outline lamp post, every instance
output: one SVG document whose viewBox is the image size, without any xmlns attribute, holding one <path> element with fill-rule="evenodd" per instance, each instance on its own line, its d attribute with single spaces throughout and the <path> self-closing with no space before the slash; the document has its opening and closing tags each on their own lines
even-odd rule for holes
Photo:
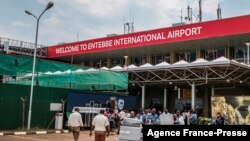
<svg viewBox="0 0 250 141">
<path fill-rule="evenodd" d="M 124 56 L 125 60 L 125 63 L 126 71 L 129 79 L 128 68 L 128 60 L 127 62 L 128 56 Z M 128 93 L 128 87 L 126 90 L 126 93 Z"/>
<path fill-rule="evenodd" d="M 247 65 L 250 65 L 249 62 L 249 49 L 250 43 L 246 43 L 247 49 Z"/>
<path fill-rule="evenodd" d="M 30 12 L 26 10 L 25 9 L 25 13 L 32 16 L 37 20 L 36 25 L 36 29 L 35 44 L 34 52 L 33 57 L 32 75 L 31 85 L 30 96 L 29 112 L 28 113 L 28 121 L 27 125 L 28 123 L 27 127 L 29 131 L 30 130 L 31 118 L 32 105 L 33 95 L 34 80 L 36 59 L 37 45 L 38 33 L 39 25 L 39 21 L 43 14 L 52 7 L 53 7 L 54 3 L 53 2 L 49 2 L 44 10 L 40 15 L 39 17 L 36 16 Z"/>
</svg>

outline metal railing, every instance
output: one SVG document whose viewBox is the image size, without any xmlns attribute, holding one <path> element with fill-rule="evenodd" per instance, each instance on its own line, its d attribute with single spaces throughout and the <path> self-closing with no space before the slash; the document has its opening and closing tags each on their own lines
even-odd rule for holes
<svg viewBox="0 0 250 141">
<path fill-rule="evenodd" d="M 8 48 L 9 52 L 16 54 L 22 55 L 31 56 L 33 55 L 34 51 L 35 44 L 34 43 L 26 42 L 18 40 L 6 38 L 4 37 L 0 37 L 0 51 L 4 51 L 4 47 L 6 43 L 9 47 Z M 47 57 L 47 47 L 42 45 L 37 45 L 37 56 L 40 57 Z"/>
<path fill-rule="evenodd" d="M 4 43 L 7 42 L 9 46 L 15 47 L 26 48 L 30 49 L 34 49 L 35 45 L 36 44 L 28 42 L 12 39 L 7 38 L 3 37 L 0 37 L 0 44 L 2 45 L 6 44 Z M 41 48 L 46 46 L 40 45 L 38 45 L 37 48 Z"/>
</svg>

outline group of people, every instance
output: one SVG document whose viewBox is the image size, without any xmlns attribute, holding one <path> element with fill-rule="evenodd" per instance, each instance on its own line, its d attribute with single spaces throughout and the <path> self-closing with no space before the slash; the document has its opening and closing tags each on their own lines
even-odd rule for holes
<svg viewBox="0 0 250 141">
<path fill-rule="evenodd" d="M 186 111 L 178 111 L 177 109 L 175 113 L 170 113 L 167 108 L 163 111 L 157 111 L 155 108 L 151 109 L 140 109 L 138 112 L 125 110 L 100 110 L 100 113 L 94 117 L 92 121 L 92 125 L 90 133 L 90 136 L 92 136 L 92 131 L 95 130 L 95 141 L 104 141 L 106 136 L 109 136 L 109 132 L 113 129 L 118 128 L 117 133 L 119 135 L 120 127 L 123 123 L 124 119 L 128 118 L 132 118 L 137 120 L 143 125 L 194 125 L 198 124 L 200 119 L 204 118 L 204 116 L 198 116 L 196 112 L 192 110 Z M 242 104 L 240 98 L 236 97 L 213 97 L 212 100 L 212 116 L 216 116 L 215 120 L 212 124 L 220 125 L 231 124 L 238 124 L 236 125 L 245 124 L 250 124 L 250 115 L 249 113 L 244 120 L 243 116 L 242 116 L 238 109 Z M 73 133 L 74 141 L 78 141 L 80 129 L 83 125 L 81 114 L 79 112 L 79 108 L 75 108 L 73 113 L 69 116 L 68 125 L 71 129 L 72 133 Z M 250 114 L 250 107 L 248 105 L 248 110 Z"/>
<path fill-rule="evenodd" d="M 106 111 L 104 114 L 108 119 L 110 123 L 110 127 L 113 128 L 119 128 L 119 126 L 125 118 L 132 118 L 137 119 L 141 121 L 141 124 L 148 125 L 193 125 L 197 124 L 198 118 L 197 113 L 191 110 L 187 111 L 189 112 L 183 111 L 181 112 L 177 110 L 176 111 L 175 113 L 170 113 L 166 108 L 163 112 L 161 111 L 157 111 L 155 108 L 151 109 L 147 108 L 149 109 L 142 110 L 144 109 L 140 109 L 137 113 L 137 115 L 135 111 L 120 110 L 122 111 L 110 112 Z M 119 131 L 118 129 L 118 133 L 119 135 Z"/>
<path fill-rule="evenodd" d="M 194 112 L 191 110 L 190 109 L 187 113 L 186 111 L 181 112 L 177 110 L 176 111 L 175 113 L 170 113 L 166 108 L 163 112 L 159 111 L 157 113 L 155 108 L 151 109 L 147 109 L 143 110 L 141 109 L 139 113 L 138 113 L 136 117 L 140 120 L 141 120 L 141 123 L 147 125 L 186 125 L 197 124 L 197 120 L 198 118 L 196 112 Z"/>
<path fill-rule="evenodd" d="M 110 130 L 112 128 L 117 128 L 118 130 L 117 134 L 119 134 L 120 127 L 123 123 L 124 119 L 129 118 L 137 119 L 143 125 L 196 125 L 199 119 L 195 111 L 189 110 L 188 112 L 184 111 L 180 112 L 177 109 L 175 113 L 170 113 L 167 108 L 163 112 L 159 111 L 157 112 L 155 108 L 152 109 L 146 109 L 144 110 L 142 109 L 137 112 L 133 111 L 120 110 L 119 112 L 117 111 L 113 111 L 109 112 L 109 111 L 100 110 L 100 113 L 93 118 L 92 122 L 92 126 L 89 135 L 92 136 L 92 132 L 94 129 L 95 133 L 95 140 L 98 141 L 105 141 L 106 136 L 109 136 Z M 74 137 L 74 141 L 78 141 L 80 129 L 80 127 L 83 127 L 82 118 L 80 113 L 79 112 L 79 108 L 75 108 L 73 113 L 69 116 L 68 125 L 70 127 Z M 224 121 L 224 119 L 221 114 L 218 113 L 218 116 L 216 122 L 218 122 L 218 125 L 223 125 Z"/>
<path fill-rule="evenodd" d="M 105 141 L 106 135 L 108 138 L 110 131 L 110 123 L 107 117 L 107 116 L 104 115 L 104 110 L 100 110 L 100 113 L 93 118 L 92 123 L 91 129 L 90 132 L 90 137 L 92 136 L 92 132 L 94 129 L 95 133 L 95 141 Z M 79 111 L 80 111 L 79 108 L 74 108 L 73 112 L 70 115 L 68 121 L 68 125 L 70 128 L 73 134 L 74 141 L 78 141 L 81 128 L 82 127 L 83 127 L 82 117 Z"/>
</svg>

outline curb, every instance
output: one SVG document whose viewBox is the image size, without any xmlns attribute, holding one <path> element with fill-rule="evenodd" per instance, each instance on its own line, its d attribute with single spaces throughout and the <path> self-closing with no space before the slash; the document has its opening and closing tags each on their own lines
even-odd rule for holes
<svg viewBox="0 0 250 141">
<path fill-rule="evenodd" d="M 0 136 L 11 135 L 32 135 L 41 134 L 39 135 L 44 134 L 55 134 L 53 133 L 57 134 L 68 133 L 70 132 L 67 130 L 57 130 L 53 131 L 25 131 L 11 132 L 0 132 Z"/>
</svg>

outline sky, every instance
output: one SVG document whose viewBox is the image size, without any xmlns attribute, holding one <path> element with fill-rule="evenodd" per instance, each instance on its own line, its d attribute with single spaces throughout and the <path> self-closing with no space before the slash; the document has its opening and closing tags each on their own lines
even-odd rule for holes
<svg viewBox="0 0 250 141">
<path fill-rule="evenodd" d="M 49 1 L 54 2 L 54 6 L 50 9 L 46 11 L 40 20 L 39 30 L 38 43 L 44 45 L 55 45 L 59 43 L 63 43 L 72 42 L 104 37 L 108 34 L 123 34 L 123 28 L 124 18 L 126 22 L 132 21 L 134 16 L 134 24 L 135 32 L 148 30 L 172 26 L 173 23 L 177 23 L 181 21 L 181 10 L 185 18 L 188 4 L 193 10 L 194 17 L 198 15 L 198 0 L 0 0 L 0 37 L 10 38 L 13 39 L 30 42 L 34 42 L 35 40 L 36 19 L 35 18 L 24 13 L 25 9 L 37 16 L 43 11 Z M 222 18 L 226 18 L 231 17 L 250 14 L 250 0 L 203 0 L 202 9 L 203 7 L 203 21 L 214 20 L 217 18 L 216 11 L 219 3 L 222 10 Z"/>
</svg>

